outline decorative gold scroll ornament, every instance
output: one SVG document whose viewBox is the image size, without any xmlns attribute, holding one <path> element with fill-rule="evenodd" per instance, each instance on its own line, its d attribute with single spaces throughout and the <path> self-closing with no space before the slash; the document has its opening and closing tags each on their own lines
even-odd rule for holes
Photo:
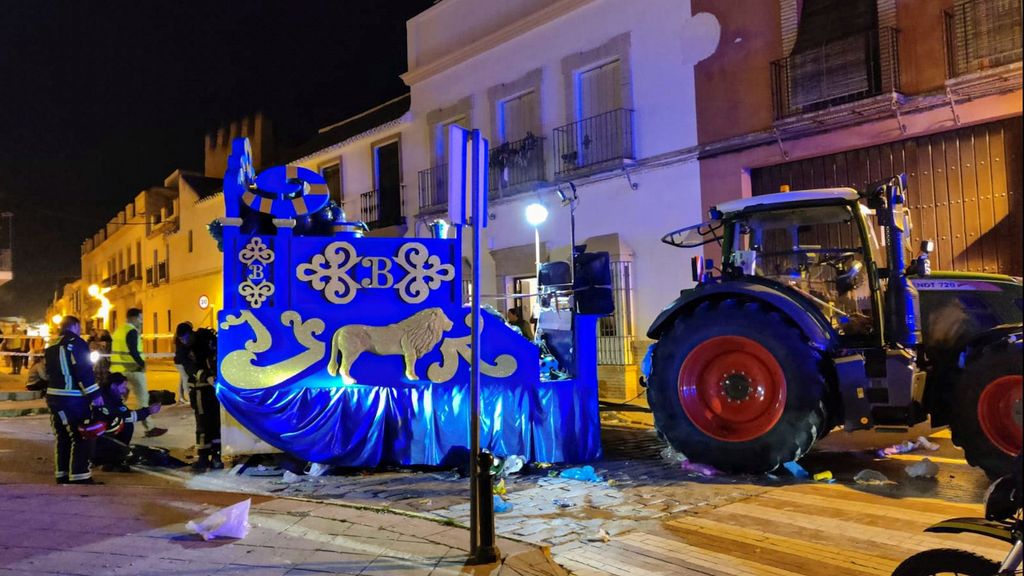
<svg viewBox="0 0 1024 576">
<path fill-rule="evenodd" d="M 275 260 L 275 253 L 264 243 L 260 237 L 253 237 L 243 250 L 239 252 L 238 258 L 246 267 L 246 280 L 238 285 L 238 292 L 248 303 L 251 308 L 260 308 L 265 301 L 275 292 L 275 285 L 267 278 L 266 267 Z"/>
<path fill-rule="evenodd" d="M 315 290 L 321 291 L 328 301 L 335 304 L 346 304 L 352 301 L 360 289 L 394 288 L 403 302 L 410 304 L 419 304 L 426 300 L 430 293 L 440 287 L 441 283 L 455 279 L 455 270 L 452 264 L 442 263 L 439 256 L 430 254 L 426 246 L 418 242 L 409 242 L 402 245 L 394 258 L 373 256 L 358 257 L 354 246 L 346 241 L 332 242 L 322 254 L 315 254 L 310 262 L 299 265 L 296 269 L 296 276 L 301 281 L 310 283 Z M 360 284 L 351 275 L 352 268 L 361 263 L 368 271 L 369 275 Z M 392 270 L 394 261 L 407 273 L 397 283 Z"/>
<path fill-rule="evenodd" d="M 280 384 L 295 376 L 324 357 L 325 351 L 325 344 L 314 337 L 325 330 L 324 322 L 316 317 L 303 322 L 296 311 L 287 311 L 281 314 L 280 319 L 282 325 L 289 326 L 293 329 L 295 339 L 307 350 L 290 358 L 268 366 L 258 366 L 254 364 L 258 355 L 270 349 L 273 343 L 272 335 L 250 310 L 242 310 L 238 316 L 228 315 L 220 326 L 223 331 L 247 323 L 255 335 L 255 339 L 246 341 L 244 349 L 234 351 L 226 355 L 221 363 L 220 372 L 222 379 L 232 386 L 244 389 L 260 389 Z"/>
<path fill-rule="evenodd" d="M 459 366 L 459 356 L 469 364 L 472 358 L 471 351 L 471 334 L 458 338 L 447 338 L 441 344 L 442 361 L 431 364 L 428 368 L 427 374 L 430 381 L 437 383 L 447 382 L 453 378 Z M 514 356 L 506 354 L 500 354 L 492 365 L 481 357 L 480 372 L 485 375 L 498 378 L 505 378 L 512 375 L 517 370 L 517 362 Z M 465 324 L 471 327 L 472 317 L 472 311 L 465 318 Z"/>
</svg>

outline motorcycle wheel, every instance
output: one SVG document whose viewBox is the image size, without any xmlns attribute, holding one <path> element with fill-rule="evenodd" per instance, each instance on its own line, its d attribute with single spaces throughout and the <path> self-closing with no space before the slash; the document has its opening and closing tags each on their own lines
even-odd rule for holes
<svg viewBox="0 0 1024 576">
<path fill-rule="evenodd" d="M 936 576 L 948 574 L 962 576 L 994 576 L 998 571 L 1000 567 L 999 563 L 966 551 L 953 549 L 933 549 L 916 554 L 906 559 L 897 567 L 891 576 Z"/>
</svg>

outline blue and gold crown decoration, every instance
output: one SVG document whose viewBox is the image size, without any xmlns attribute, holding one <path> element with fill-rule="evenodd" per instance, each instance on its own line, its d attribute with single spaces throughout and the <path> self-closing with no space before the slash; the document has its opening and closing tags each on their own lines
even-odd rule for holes
<svg viewBox="0 0 1024 576">
<path fill-rule="evenodd" d="M 468 456 L 471 309 L 462 303 L 462 242 L 448 238 L 364 237 L 361 222 L 346 222 L 344 212 L 330 200 L 327 184 L 318 173 L 301 167 L 277 166 L 256 175 L 247 139 L 235 139 L 224 180 L 223 256 L 224 308 L 219 314 L 217 395 L 225 412 L 245 430 L 276 449 L 310 462 L 355 467 L 458 464 Z M 570 378 L 552 381 L 541 378 L 539 349 L 494 314 L 484 313 L 481 348 L 481 446 L 499 456 L 520 455 L 538 462 L 582 462 L 601 457 L 596 375 L 596 317 L 577 316 L 577 368 Z"/>
</svg>

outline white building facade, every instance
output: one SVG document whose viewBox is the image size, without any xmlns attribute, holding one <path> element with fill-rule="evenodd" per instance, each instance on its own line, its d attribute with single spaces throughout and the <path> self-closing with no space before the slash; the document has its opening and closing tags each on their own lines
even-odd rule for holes
<svg viewBox="0 0 1024 576">
<path fill-rule="evenodd" d="M 689 2 L 674 0 L 511 0 L 498 3 L 487 0 L 444 0 L 407 22 L 409 71 L 402 76 L 411 89 L 411 124 L 407 130 L 405 181 L 416 183 L 416 191 L 406 189 L 406 206 L 417 206 L 409 222 L 432 220 L 446 210 L 446 127 L 451 124 L 480 129 L 490 141 L 490 218 L 487 239 L 499 293 L 525 293 L 535 289 L 534 232 L 523 216 L 526 206 L 537 201 L 547 206 L 550 216 L 539 228 L 542 260 L 568 260 L 570 240 L 570 212 L 560 202 L 555 190 L 577 191 L 576 242 L 589 250 L 610 252 L 617 309 L 614 317 L 602 321 L 599 353 L 603 396 L 631 398 L 637 394 L 637 367 L 646 349 L 645 331 L 661 309 L 692 284 L 688 253 L 660 243 L 663 233 L 701 219 L 693 66 L 715 50 L 718 40 L 718 23 L 708 15 L 691 16 Z M 525 300 L 493 302 L 500 309 L 530 304 Z"/>
</svg>

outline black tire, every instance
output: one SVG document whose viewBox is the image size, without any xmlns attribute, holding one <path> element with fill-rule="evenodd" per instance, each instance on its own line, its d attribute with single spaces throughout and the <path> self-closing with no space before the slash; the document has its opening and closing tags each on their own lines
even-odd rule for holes
<svg viewBox="0 0 1024 576">
<path fill-rule="evenodd" d="M 891 576 L 935 576 L 945 574 L 956 574 L 962 576 L 996 576 L 1001 564 L 988 559 L 966 551 L 953 549 L 934 549 L 918 553 L 906 559 L 895 570 Z"/>
<path fill-rule="evenodd" d="M 954 401 L 950 415 L 952 442 L 964 450 L 966 460 L 973 466 L 982 468 L 992 480 L 1013 472 L 1015 456 L 1002 449 L 986 434 L 981 422 L 979 412 L 979 402 L 985 389 L 1001 378 L 1015 376 L 1019 377 L 1022 373 L 1021 342 L 1011 343 L 1008 338 L 965 352 L 965 365 L 954 380 L 953 389 Z M 1016 432 L 1019 448 L 1021 431 L 1018 424 Z"/>
<path fill-rule="evenodd" d="M 727 473 L 759 473 L 772 471 L 787 462 L 797 460 L 807 452 L 818 438 L 826 433 L 826 386 L 819 353 L 810 347 L 803 335 L 783 316 L 755 302 L 730 299 L 720 302 L 704 302 L 690 314 L 683 314 L 658 342 L 653 359 L 653 367 L 648 389 L 648 398 L 657 428 L 674 448 L 692 461 L 711 465 Z M 695 348 L 708 340 L 720 336 L 737 336 L 755 341 L 768 351 L 780 367 L 785 381 L 786 399 L 779 420 L 759 436 L 741 441 L 722 440 L 706 433 L 691 420 L 681 402 L 679 392 L 680 371 L 686 358 Z"/>
</svg>

